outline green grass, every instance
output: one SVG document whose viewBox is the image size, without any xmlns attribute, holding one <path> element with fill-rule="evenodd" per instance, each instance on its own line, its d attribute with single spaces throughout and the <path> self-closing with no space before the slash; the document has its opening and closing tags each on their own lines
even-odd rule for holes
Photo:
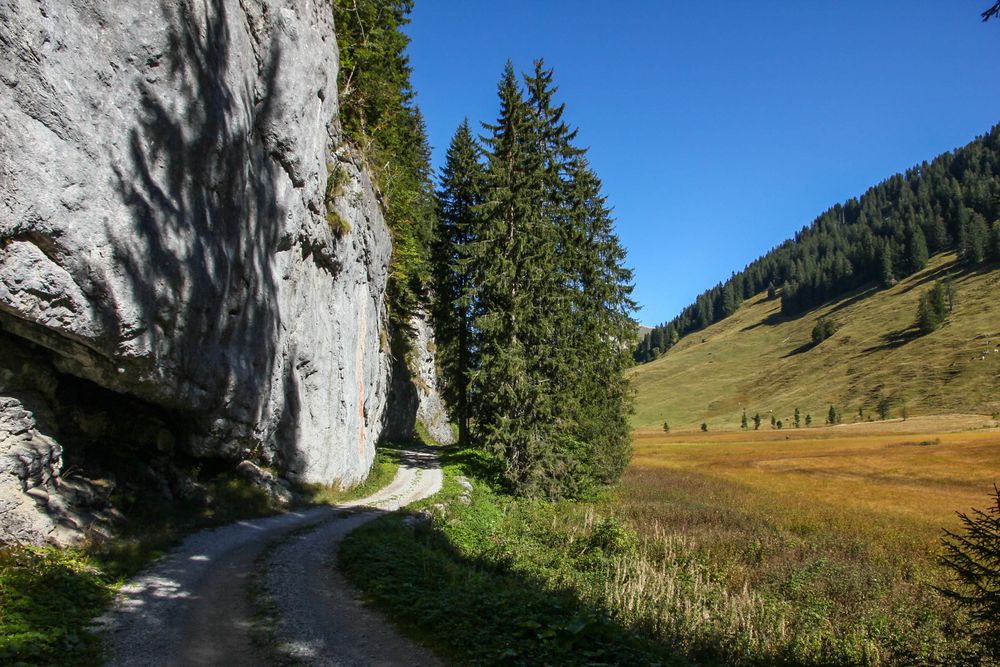
<svg viewBox="0 0 1000 667">
<path fill-rule="evenodd" d="M 191 532 L 240 520 L 270 515 L 279 512 L 266 493 L 243 480 L 219 474 L 202 479 L 211 501 L 208 505 L 174 501 L 154 495 L 120 491 L 112 500 L 127 518 L 113 539 L 93 540 L 76 549 L 16 547 L 0 547 L 0 663 L 16 665 L 100 665 L 100 643 L 87 629 L 91 620 L 102 613 L 126 579 L 133 576 Z M 398 453 L 392 448 L 379 448 L 370 476 L 361 484 L 351 488 L 318 485 L 299 488 L 299 504 L 332 504 L 363 497 L 389 483 L 398 471 Z"/>
<path fill-rule="evenodd" d="M 435 513 L 435 522 L 407 522 L 412 513 L 387 516 L 351 532 L 341 547 L 341 562 L 348 576 L 412 636 L 429 644 L 441 655 L 458 664 L 671 664 L 679 662 L 671 649 L 623 626 L 599 601 L 604 559 L 635 549 L 634 535 L 614 519 L 597 520 L 589 529 L 577 530 L 586 520 L 583 505 L 517 500 L 499 494 L 478 479 L 469 506 L 457 501 L 462 491 L 455 476 L 483 468 L 477 454 L 452 449 L 444 455 L 446 476 L 443 493 L 410 509 Z M 588 600 L 580 592 L 592 592 Z"/>
<path fill-rule="evenodd" d="M 87 625 L 112 599 L 116 588 L 114 579 L 100 569 L 96 560 L 79 551 L 50 548 L 7 547 L 0 550 L 0 663 L 11 665 L 89 665 L 99 664 L 100 650 L 98 640 L 84 629 Z"/>
<path fill-rule="evenodd" d="M 666 418 L 673 430 L 696 429 L 705 421 L 711 430 L 738 428 L 744 407 L 751 418 L 758 411 L 769 426 L 771 413 L 789 427 L 796 407 L 812 415 L 814 425 L 822 425 L 830 403 L 838 407 L 847 423 L 857 418 L 859 408 L 877 420 L 876 406 L 881 396 L 893 398 L 893 417 L 906 405 L 910 415 L 969 413 L 988 415 L 1000 410 L 1000 353 L 981 354 L 1000 345 L 1000 270 L 995 265 L 972 273 L 960 268 L 952 254 L 934 256 L 924 270 L 888 289 L 861 291 L 792 319 L 781 318 L 779 300 L 768 301 L 763 293 L 747 301 L 734 315 L 702 331 L 690 334 L 658 360 L 635 368 L 632 378 L 637 392 L 635 428 L 660 428 Z M 945 324 L 933 333 L 918 337 L 914 328 L 918 299 L 940 278 L 953 278 L 959 302 Z M 839 329 L 828 339 L 812 347 L 810 334 L 817 320 L 824 316 L 837 324 Z"/>
<path fill-rule="evenodd" d="M 327 485 L 319 484 L 301 484 L 296 486 L 296 491 L 304 503 L 309 505 L 322 504 L 336 504 L 362 498 L 371 494 L 390 483 L 397 473 L 399 466 L 399 451 L 393 444 L 387 444 L 377 449 L 371 470 L 367 478 L 360 484 L 350 487 L 343 488 L 338 484 Z"/>
<path fill-rule="evenodd" d="M 888 446 L 896 458 L 869 471 L 835 450 L 845 443 L 818 438 L 802 453 L 803 444 L 779 440 L 744 443 L 639 442 L 636 461 L 615 493 L 589 502 L 544 502 L 508 497 L 477 476 L 489 468 L 475 451 L 447 450 L 445 490 L 408 511 L 383 517 L 346 537 L 340 561 L 354 583 L 409 634 L 457 664 L 637 664 L 830 665 L 989 664 L 971 638 L 966 613 L 934 590 L 945 581 L 932 551 L 941 530 L 908 509 L 917 500 L 903 493 L 917 483 L 952 497 L 968 486 L 962 478 L 943 490 L 921 456 L 943 457 L 956 448 L 988 465 L 995 451 L 995 434 L 981 431 L 968 435 L 948 434 L 932 447 L 915 446 L 893 434 L 858 436 L 850 456 L 872 462 Z M 879 499 L 879 488 L 902 489 L 881 515 L 869 506 Z M 475 487 L 468 505 L 461 503 L 457 474 L 472 476 Z M 854 488 L 852 505 L 841 507 L 838 487 L 829 495 L 831 481 Z M 740 468 L 741 458 L 766 465 Z M 935 516 L 947 517 L 949 511 L 937 507 Z M 787 466 L 771 471 L 773 460 Z M 961 497 L 973 503 L 978 494 Z"/>
</svg>

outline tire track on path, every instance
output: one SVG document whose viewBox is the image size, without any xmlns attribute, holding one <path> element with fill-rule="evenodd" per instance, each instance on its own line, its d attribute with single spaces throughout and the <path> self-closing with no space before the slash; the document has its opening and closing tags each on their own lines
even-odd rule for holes
<svg viewBox="0 0 1000 667">
<path fill-rule="evenodd" d="M 114 608 L 97 622 L 104 631 L 109 665 L 267 665 L 273 661 L 252 642 L 254 616 L 247 589 L 256 561 L 268 545 L 277 545 L 268 557 L 265 584 L 281 615 L 276 633 L 278 649 L 291 659 L 308 664 L 352 665 L 439 664 L 430 653 L 401 637 L 387 622 L 362 605 L 351 587 L 335 568 L 338 543 L 351 530 L 387 512 L 433 494 L 441 488 L 442 474 L 435 455 L 428 450 L 403 450 L 398 474 L 390 484 L 363 500 L 233 524 L 193 534 L 150 569 L 123 587 Z M 303 534 L 298 532 L 314 523 L 317 529 Z M 346 514 L 344 510 L 366 508 Z"/>
</svg>

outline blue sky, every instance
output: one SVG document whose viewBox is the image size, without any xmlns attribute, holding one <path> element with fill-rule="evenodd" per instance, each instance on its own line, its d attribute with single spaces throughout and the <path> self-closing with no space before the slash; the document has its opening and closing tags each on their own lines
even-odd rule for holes
<svg viewBox="0 0 1000 667">
<path fill-rule="evenodd" d="M 407 32 L 413 39 L 409 50 L 418 102 L 426 118 L 435 168 L 440 167 L 450 138 L 464 116 L 476 126 L 497 116 L 496 85 L 508 57 L 522 73 L 540 56 L 553 68 L 568 121 L 580 129 L 580 140 L 602 180 L 635 276 L 640 322 L 653 325 L 670 319 L 699 294 L 790 236 L 831 205 L 855 195 L 896 172 L 964 144 L 1000 121 L 1000 91 L 995 70 L 1000 54 L 1000 20 L 982 25 L 977 14 L 992 3 L 986 0 L 671 2 L 417 0 Z"/>
</svg>

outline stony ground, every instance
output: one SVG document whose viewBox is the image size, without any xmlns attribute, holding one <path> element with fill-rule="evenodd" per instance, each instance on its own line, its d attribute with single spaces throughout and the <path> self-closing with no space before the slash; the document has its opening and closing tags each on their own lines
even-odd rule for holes
<svg viewBox="0 0 1000 667">
<path fill-rule="evenodd" d="M 442 474 L 435 456 L 428 451 L 405 451 L 398 474 L 391 484 L 367 498 L 333 507 L 325 507 L 236 524 L 196 534 L 123 588 L 114 609 L 100 620 L 106 637 L 108 665 L 265 665 L 284 663 L 319 665 L 438 665 L 433 655 L 399 635 L 388 623 L 365 607 L 334 567 L 339 540 L 354 528 L 383 514 L 439 491 Z"/>
</svg>

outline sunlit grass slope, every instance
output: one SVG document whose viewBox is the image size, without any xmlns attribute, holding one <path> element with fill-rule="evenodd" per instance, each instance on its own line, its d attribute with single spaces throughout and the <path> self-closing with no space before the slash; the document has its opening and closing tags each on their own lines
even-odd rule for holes
<svg viewBox="0 0 1000 667">
<path fill-rule="evenodd" d="M 813 426 L 822 425 L 830 405 L 836 405 L 846 423 L 858 420 L 858 411 L 877 419 L 876 406 L 884 395 L 893 400 L 893 416 L 898 416 L 904 404 L 910 415 L 954 413 L 992 414 L 1000 409 L 1000 353 L 992 351 L 1000 347 L 1000 268 L 994 265 L 970 273 L 958 266 L 952 253 L 934 256 L 926 269 L 888 289 L 864 289 L 796 318 L 781 318 L 780 303 L 761 294 L 745 302 L 734 315 L 704 330 L 685 337 L 663 357 L 632 371 L 637 397 L 633 425 L 638 428 L 659 428 L 666 419 L 674 430 L 696 428 L 706 421 L 710 430 L 738 428 L 743 408 L 750 417 L 759 412 L 769 430 L 771 413 L 790 428 L 795 408 L 813 416 Z M 958 301 L 947 323 L 932 334 L 918 336 L 914 326 L 918 298 L 939 279 L 953 278 Z M 810 334 L 819 316 L 831 318 L 840 327 L 834 335 L 813 348 Z"/>
</svg>

